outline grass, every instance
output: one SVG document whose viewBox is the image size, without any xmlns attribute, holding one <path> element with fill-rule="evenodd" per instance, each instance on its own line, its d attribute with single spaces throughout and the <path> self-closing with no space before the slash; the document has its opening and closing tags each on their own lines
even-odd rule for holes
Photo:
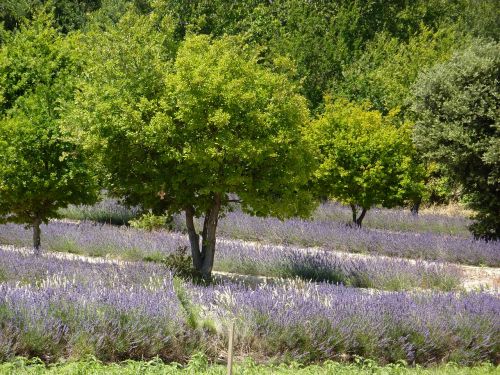
<svg viewBox="0 0 500 375">
<path fill-rule="evenodd" d="M 210 364 L 205 356 L 197 354 L 184 366 L 175 363 L 165 364 L 161 360 L 143 361 L 127 361 L 120 363 L 105 364 L 92 358 L 80 361 L 53 364 L 48 366 L 38 359 L 30 359 L 18 358 L 10 362 L 0 364 L 0 375 L 28 375 L 49 374 L 53 375 L 86 374 L 98 375 L 102 374 L 130 375 L 134 374 L 161 375 L 177 374 L 194 375 L 202 374 L 211 375 L 222 375 L 227 373 L 226 366 L 219 364 Z M 236 363 L 233 369 L 235 375 L 328 375 L 334 374 L 343 375 L 466 375 L 500 374 L 499 368 L 489 364 L 485 364 L 474 367 L 463 367 L 450 363 L 442 366 L 426 368 L 420 367 L 409 367 L 404 363 L 400 363 L 381 366 L 374 362 L 360 359 L 352 364 L 346 364 L 330 361 L 315 365 L 303 366 L 296 363 L 276 365 L 260 365 L 249 359 Z"/>
</svg>

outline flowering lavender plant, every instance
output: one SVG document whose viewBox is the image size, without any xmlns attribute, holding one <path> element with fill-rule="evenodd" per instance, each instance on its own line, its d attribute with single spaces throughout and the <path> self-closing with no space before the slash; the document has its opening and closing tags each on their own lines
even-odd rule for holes
<svg viewBox="0 0 500 375">
<path fill-rule="evenodd" d="M 446 264 L 384 258 L 352 256 L 345 256 L 325 250 L 303 249 L 285 246 L 255 244 L 229 240 L 221 240 L 218 245 L 219 251 L 214 270 L 243 274 L 293 278 L 297 277 L 308 280 L 341 283 L 345 285 L 392 290 L 400 290 L 417 288 L 451 290 L 460 286 L 461 274 L 456 266 Z M 120 228 L 107 225 L 94 225 L 90 223 L 74 224 L 55 222 L 44 228 L 45 237 L 44 242 L 49 250 L 75 253 L 96 256 L 110 256 L 130 260 L 153 260 L 165 262 L 177 249 L 188 246 L 187 239 L 182 234 L 162 231 L 146 232 L 129 228 Z M 0 241 L 8 242 L 25 246 L 29 240 L 28 234 L 21 226 L 8 225 L 0 227 Z"/>
<path fill-rule="evenodd" d="M 80 358 L 91 354 L 102 360 L 142 359 L 157 356 L 165 360 L 183 361 L 195 351 L 203 351 L 213 358 L 226 347 L 228 321 L 236 320 L 236 353 L 282 360 L 293 358 L 302 362 L 343 358 L 358 355 L 384 362 L 402 360 L 417 363 L 452 361 L 468 364 L 486 361 L 498 362 L 500 343 L 500 301 L 497 296 L 485 293 L 422 293 L 366 291 L 327 284 L 287 281 L 274 285 L 262 285 L 252 288 L 232 283 L 205 287 L 186 284 L 177 287 L 170 274 L 156 264 L 132 263 L 110 264 L 104 261 L 58 259 L 47 255 L 40 257 L 10 251 L 1 253 L 3 276 L 0 285 L 0 359 L 4 360 L 16 355 L 41 357 L 48 361 L 64 357 Z"/>
</svg>

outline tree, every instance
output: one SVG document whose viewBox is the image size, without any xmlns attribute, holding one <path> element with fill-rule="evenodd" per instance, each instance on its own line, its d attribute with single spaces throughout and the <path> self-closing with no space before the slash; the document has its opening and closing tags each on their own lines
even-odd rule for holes
<svg viewBox="0 0 500 375">
<path fill-rule="evenodd" d="M 59 125 L 59 120 L 64 115 L 63 104 L 72 99 L 74 86 L 72 80 L 76 67 L 65 41 L 52 26 L 52 18 L 41 13 L 32 23 L 25 24 L 18 30 L 7 34 L 7 39 L 0 51 L 0 218 L 4 221 L 10 221 L 27 224 L 33 228 L 33 246 L 37 253 L 40 249 L 40 224 L 57 215 L 57 210 L 70 204 L 92 203 L 95 198 L 95 186 L 84 156 L 80 147 L 69 141 Z"/>
<path fill-rule="evenodd" d="M 181 45 L 172 64 L 169 57 L 173 47 L 164 39 L 167 34 L 151 29 L 156 17 L 154 13 L 148 16 L 127 15 L 114 30 L 110 29 L 91 54 L 95 63 L 88 70 L 88 79 L 76 104 L 74 118 L 86 133 L 97 135 L 86 140 L 90 147 L 98 151 L 109 178 L 109 191 L 132 204 L 140 203 L 145 208 L 172 213 L 184 211 L 191 247 L 194 268 L 205 278 L 210 278 L 214 260 L 217 222 L 229 205 L 233 193 L 237 196 L 244 210 L 255 215 L 274 215 L 282 217 L 309 212 L 311 204 L 310 195 L 300 189 L 308 180 L 310 158 L 302 133 L 309 116 L 305 99 L 296 93 L 297 87 L 290 83 L 287 75 L 278 71 L 272 71 L 259 64 L 257 51 L 241 44 L 238 38 L 228 37 L 213 41 L 207 36 L 189 36 Z M 200 234 L 196 231 L 194 218 L 203 216 L 205 220 Z M 106 62 L 98 58 L 103 53 L 99 48 L 107 50 Z"/>
<path fill-rule="evenodd" d="M 393 109 L 400 108 L 404 113 L 399 112 L 400 116 L 404 114 L 411 91 L 411 86 L 415 81 L 419 72 L 439 62 L 445 61 L 451 57 L 454 48 L 462 42 L 453 28 L 444 28 L 435 32 L 424 27 L 416 34 L 410 37 L 407 43 L 385 32 L 377 34 L 374 39 L 367 43 L 365 52 L 354 62 L 346 66 L 343 71 L 343 77 L 334 86 L 336 96 L 340 96 L 359 103 L 369 101 L 374 109 L 378 110 L 385 114 Z"/>
<path fill-rule="evenodd" d="M 32 19 L 38 15 L 40 9 L 52 10 L 54 14 L 54 21 L 58 28 L 65 33 L 77 29 L 82 28 L 86 23 L 88 13 L 95 11 L 101 6 L 101 0 L 3 0 L 0 4 L 0 23 L 3 22 L 6 30 L 14 30 L 22 24 L 23 19 Z"/>
<path fill-rule="evenodd" d="M 362 55 L 366 45 L 379 33 L 384 33 L 389 38 L 395 38 L 404 44 L 423 27 L 433 31 L 456 20 L 464 11 L 465 3 L 477 1 L 467 0 L 441 1 L 443 0 L 387 1 L 382 0 L 330 1 L 282 0 L 278 1 L 260 0 L 241 0 L 237 1 L 217 0 L 162 0 L 163 7 L 176 21 L 175 37 L 180 40 L 189 32 L 215 36 L 243 34 L 248 40 L 264 46 L 263 58 L 272 58 L 278 56 L 290 56 L 296 64 L 302 83 L 302 91 L 314 110 L 322 104 L 324 93 L 331 85 L 332 81 L 342 81 L 344 69 Z"/>
<path fill-rule="evenodd" d="M 471 46 L 455 54 L 449 61 L 436 65 L 420 76 L 413 88 L 413 101 L 412 108 L 415 118 L 414 142 L 427 159 L 441 164 L 449 177 L 461 184 L 470 207 L 477 211 L 476 222 L 471 228 L 476 236 L 491 239 L 499 238 L 500 232 L 500 147 L 499 97 L 498 88 L 500 73 L 500 45 L 496 42 L 485 42 L 477 39 Z"/>
<path fill-rule="evenodd" d="M 367 45 L 366 51 L 353 63 L 344 68 L 342 79 L 333 85 L 336 97 L 344 97 L 359 103 L 369 101 L 374 109 L 378 110 L 385 114 L 394 109 L 399 109 L 398 116 L 403 119 L 408 116 L 407 111 L 411 94 L 411 86 L 417 78 L 419 72 L 439 62 L 445 61 L 450 58 L 455 48 L 460 45 L 464 45 L 467 39 L 457 32 L 454 25 L 434 31 L 424 27 L 417 33 L 409 37 L 407 42 L 391 36 L 386 32 L 380 33 L 371 41 Z M 412 213 L 417 214 L 422 201 L 435 203 L 438 197 L 436 188 L 441 187 L 440 194 L 446 193 L 438 198 L 452 199 L 452 189 L 444 189 L 447 179 L 440 175 L 438 165 L 429 163 L 425 163 L 418 154 L 414 153 L 415 158 L 413 162 L 426 170 L 425 183 L 426 189 L 421 191 L 422 195 L 415 195 L 413 200 L 410 204 Z"/>
<path fill-rule="evenodd" d="M 351 207 L 354 225 L 361 226 L 366 213 L 374 204 L 389 207 L 399 204 L 419 193 L 422 188 L 422 170 L 412 162 L 414 150 L 410 138 L 410 123 L 397 124 L 396 113 L 391 112 L 385 117 L 379 111 L 369 110 L 370 104 L 356 104 L 342 99 L 335 101 L 327 101 L 324 114 L 312 123 L 310 134 L 311 139 L 317 146 L 317 155 L 320 164 L 314 175 L 314 186 L 318 194 L 334 198 Z"/>
</svg>

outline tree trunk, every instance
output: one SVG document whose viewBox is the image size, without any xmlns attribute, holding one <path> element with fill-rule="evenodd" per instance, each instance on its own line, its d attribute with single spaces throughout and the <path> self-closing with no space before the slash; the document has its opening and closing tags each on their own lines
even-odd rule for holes
<svg viewBox="0 0 500 375">
<path fill-rule="evenodd" d="M 418 198 L 414 200 L 412 205 L 410 209 L 413 216 L 417 217 L 419 212 L 419 208 L 421 204 L 422 199 L 423 198 L 419 197 Z"/>
<path fill-rule="evenodd" d="M 367 210 L 366 208 L 362 207 L 362 210 L 358 218 L 357 214 L 358 212 L 358 208 L 356 205 L 352 204 L 350 205 L 352 212 L 352 220 L 354 224 L 358 227 L 360 227 L 362 226 L 362 222 L 366 214 Z"/>
<path fill-rule="evenodd" d="M 360 215 L 356 220 L 356 225 L 361 228 L 362 226 L 362 222 L 366 214 L 367 210 L 366 208 L 362 208 L 362 211 Z"/>
<path fill-rule="evenodd" d="M 39 217 L 35 218 L 32 224 L 33 228 L 33 247 L 35 255 L 40 255 L 41 249 L 41 231 L 40 227 L 42 220 Z"/>
<path fill-rule="evenodd" d="M 201 270 L 202 264 L 202 260 L 200 251 L 199 240 L 199 236 L 196 232 L 196 229 L 194 223 L 194 208 L 192 206 L 185 208 L 186 219 L 186 223 L 190 244 L 192 256 L 193 263 L 193 267 L 197 270 Z"/>
<path fill-rule="evenodd" d="M 206 280 L 210 280 L 213 266 L 216 244 L 216 232 L 221 204 L 221 198 L 219 193 L 216 193 L 214 197 L 214 202 L 211 208 L 207 213 L 204 219 L 204 231 L 202 234 L 202 246 L 203 264 L 201 269 L 202 277 Z"/>
<path fill-rule="evenodd" d="M 203 228 L 201 235 L 201 251 L 200 248 L 200 236 L 196 232 L 194 224 L 194 209 L 192 206 L 186 208 L 186 222 L 191 248 L 193 262 L 193 266 L 199 273 L 202 278 L 208 282 L 211 278 L 211 274 L 213 267 L 216 244 L 216 232 L 221 205 L 221 197 L 220 193 L 215 193 L 212 206 L 205 213 Z"/>
<path fill-rule="evenodd" d="M 352 212 L 352 220 L 354 224 L 356 224 L 357 216 L 357 209 L 356 205 L 352 204 L 350 205 Z"/>
</svg>

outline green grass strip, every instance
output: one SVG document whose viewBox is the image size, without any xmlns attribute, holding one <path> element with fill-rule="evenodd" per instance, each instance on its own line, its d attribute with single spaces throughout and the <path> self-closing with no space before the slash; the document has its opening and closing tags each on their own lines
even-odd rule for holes
<svg viewBox="0 0 500 375">
<path fill-rule="evenodd" d="M 196 355 L 184 366 L 175 363 L 165 364 L 159 360 L 147 361 L 127 361 L 120 363 L 105 364 L 92 358 L 82 361 L 70 362 L 47 365 L 37 359 L 17 358 L 11 361 L 0 364 L 0 375 L 32 375 L 36 374 L 67 375 L 73 374 L 84 375 L 90 374 L 95 375 L 106 374 L 115 375 L 142 374 L 151 375 L 190 374 L 225 375 L 227 370 L 224 365 L 210 364 L 204 355 Z M 500 374 L 500 368 L 488 363 L 474 367 L 464 367 L 449 363 L 449 364 L 433 368 L 409 367 L 403 363 L 392 364 L 384 366 L 379 366 L 374 361 L 361 360 L 351 364 L 345 364 L 329 361 L 319 365 L 302 366 L 297 363 L 276 365 L 259 365 L 251 360 L 247 360 L 234 366 L 234 375 L 327 375 L 333 374 L 340 375 L 431 375 Z"/>
</svg>

